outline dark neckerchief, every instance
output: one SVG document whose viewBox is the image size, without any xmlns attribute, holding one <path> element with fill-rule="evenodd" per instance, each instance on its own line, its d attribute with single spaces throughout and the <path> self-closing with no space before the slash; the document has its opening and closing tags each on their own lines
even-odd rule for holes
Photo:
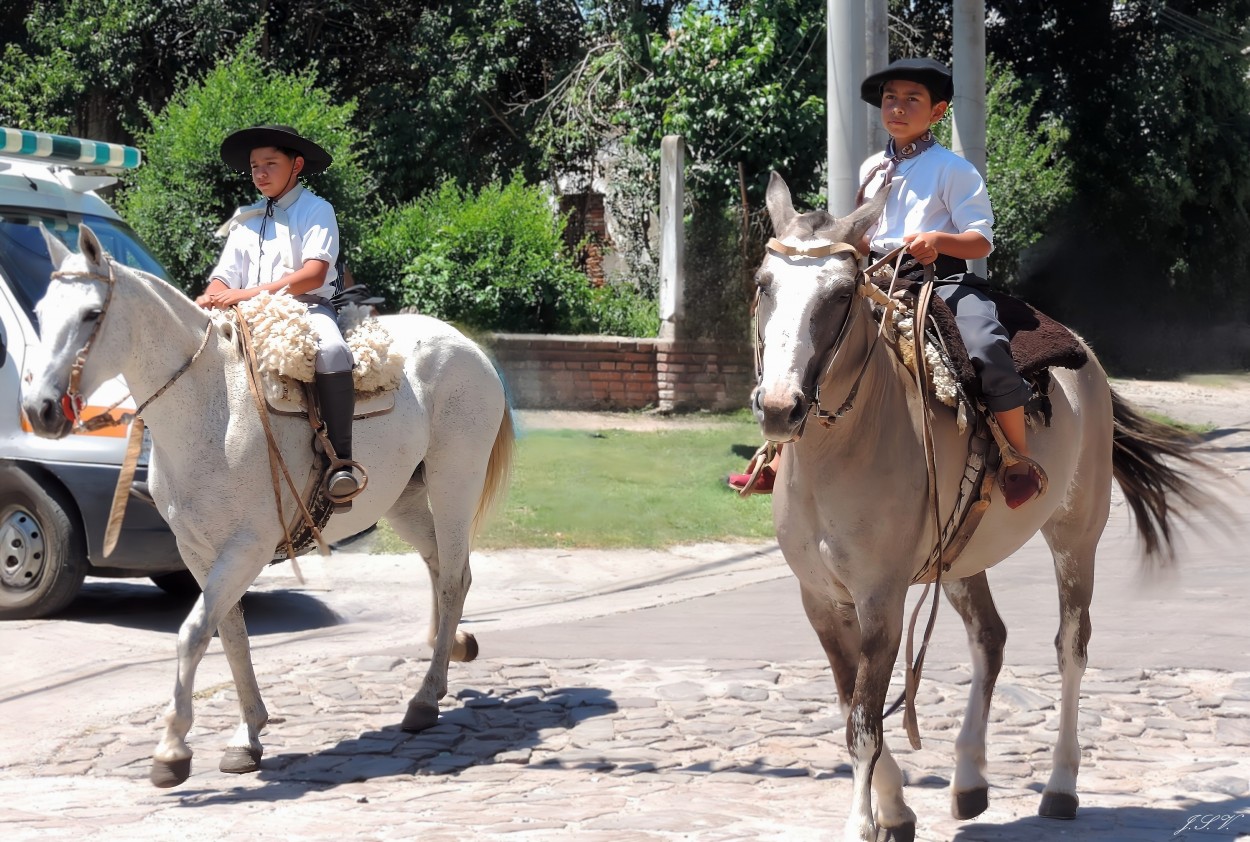
<svg viewBox="0 0 1250 842">
<path fill-rule="evenodd" d="M 887 145 L 885 152 L 886 159 L 871 170 L 865 178 L 857 193 L 855 206 L 858 208 L 864 202 L 864 194 L 867 187 L 879 173 L 884 173 L 882 188 L 888 185 L 894 176 L 897 168 L 902 161 L 917 157 L 937 143 L 931 131 L 927 130 L 920 137 L 896 151 L 895 141 L 892 137 Z"/>
</svg>

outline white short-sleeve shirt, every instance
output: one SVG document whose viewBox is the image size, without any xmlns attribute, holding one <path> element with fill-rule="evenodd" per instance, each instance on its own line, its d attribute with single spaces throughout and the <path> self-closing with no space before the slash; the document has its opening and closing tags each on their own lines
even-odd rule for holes
<svg viewBox="0 0 1250 842">
<path fill-rule="evenodd" d="M 916 157 L 903 160 L 898 166 L 891 184 L 891 191 L 880 220 L 869 232 L 870 246 L 873 252 L 886 253 L 901 245 L 905 235 L 933 231 L 957 234 L 977 230 L 993 247 L 993 212 L 984 180 L 973 164 L 937 143 Z M 884 154 L 876 154 L 865 161 L 860 170 L 861 183 L 871 169 L 886 160 Z M 865 199 L 875 196 L 883 181 L 879 173 L 865 191 Z"/>
<path fill-rule="evenodd" d="M 298 184 L 274 203 L 285 212 L 293 266 L 284 265 L 284 254 L 278 240 L 280 226 L 262 214 L 251 215 L 231 225 L 220 259 L 210 274 L 210 278 L 219 278 L 231 288 L 240 289 L 256 286 L 274 281 L 303 266 L 305 261 L 315 259 L 325 261 L 329 266 L 323 286 L 304 293 L 329 298 L 335 294 L 336 265 L 339 251 L 339 230 L 331 204 Z M 263 223 L 265 239 L 260 238 Z"/>
</svg>

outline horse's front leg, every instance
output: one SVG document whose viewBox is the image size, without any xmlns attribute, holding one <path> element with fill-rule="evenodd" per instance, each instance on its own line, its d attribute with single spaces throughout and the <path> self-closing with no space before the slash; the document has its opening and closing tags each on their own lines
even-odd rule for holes
<svg viewBox="0 0 1250 842">
<path fill-rule="evenodd" d="M 951 787 L 951 814 L 958 819 L 973 819 L 988 808 L 988 783 L 984 775 L 986 767 L 986 737 L 990 705 L 995 684 L 1002 665 L 1007 630 L 995 607 L 985 572 L 968 578 L 943 582 L 943 587 L 949 600 L 965 624 L 972 661 L 973 673 L 963 725 L 956 739 L 956 765 Z"/>
<path fill-rule="evenodd" d="M 858 656 L 861 649 L 861 633 L 854 605 L 836 601 L 829 596 L 803 587 L 801 592 L 804 609 L 828 657 L 838 690 L 841 711 L 849 723 L 852 698 L 856 681 Z M 887 744 L 882 741 L 881 752 L 872 774 L 872 785 L 878 801 L 876 818 L 879 827 L 885 828 L 897 838 L 907 838 L 907 826 L 914 827 L 916 816 L 904 800 L 902 773 Z"/>
<path fill-rule="evenodd" d="M 241 720 L 222 757 L 219 766 L 220 772 L 238 774 L 258 771 L 263 750 L 258 736 L 268 720 L 267 710 L 263 702 L 251 658 L 249 641 L 241 605 L 236 604 L 227 613 L 217 628 L 231 671 L 238 696 Z"/>
<path fill-rule="evenodd" d="M 185 739 L 193 721 L 192 697 L 195 674 L 211 640 L 213 630 L 223 624 L 227 614 L 237 603 L 265 563 L 253 563 L 256 553 L 222 553 L 202 583 L 202 593 L 179 630 L 177 671 L 173 696 L 165 715 L 165 731 L 154 752 L 150 780 L 155 786 L 165 788 L 175 786 L 185 781 L 190 773 L 192 752 Z"/>
<path fill-rule="evenodd" d="M 902 775 L 885 746 L 883 731 L 883 708 L 900 642 L 906 589 L 905 581 L 900 585 L 886 585 L 858 597 L 857 612 L 861 633 L 859 657 L 846 725 L 846 739 L 852 762 L 853 776 L 852 806 L 844 832 L 844 842 L 912 842 L 915 837 L 915 815 L 902 802 Z M 875 786 L 881 796 L 882 815 L 879 835 L 872 808 L 872 792 Z M 903 814 L 893 815 L 895 805 L 902 805 Z M 878 764 L 884 754 L 887 761 Z M 883 778 L 874 781 L 874 774 Z"/>
</svg>

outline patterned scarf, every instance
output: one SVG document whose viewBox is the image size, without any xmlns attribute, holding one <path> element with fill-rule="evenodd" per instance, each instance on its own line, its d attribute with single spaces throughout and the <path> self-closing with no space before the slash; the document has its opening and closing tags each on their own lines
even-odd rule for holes
<svg viewBox="0 0 1250 842">
<path fill-rule="evenodd" d="M 885 151 L 886 159 L 871 170 L 861 185 L 857 193 L 855 207 L 862 205 L 864 201 L 864 194 L 867 187 L 876 177 L 878 173 L 883 173 L 882 187 L 889 185 L 900 163 L 905 160 L 917 157 L 934 145 L 936 141 L 931 132 L 927 130 L 919 138 L 896 151 L 895 140 L 891 138 Z"/>
</svg>

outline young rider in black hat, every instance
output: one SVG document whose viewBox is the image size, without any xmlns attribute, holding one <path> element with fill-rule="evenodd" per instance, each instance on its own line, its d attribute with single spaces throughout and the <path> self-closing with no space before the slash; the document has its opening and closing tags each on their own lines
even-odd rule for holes
<svg viewBox="0 0 1250 842">
<path fill-rule="evenodd" d="M 1030 387 L 1016 371 L 1007 334 L 998 317 L 996 304 L 978 288 L 985 282 L 967 271 L 966 260 L 985 258 L 993 249 L 993 214 L 984 180 L 973 164 L 938 144 L 929 129 L 945 115 L 954 92 L 952 74 L 946 66 L 932 59 L 902 59 L 867 77 L 861 85 L 861 99 L 881 109 L 881 120 L 891 139 L 884 153 L 869 157 L 861 169 L 861 183 L 857 204 L 872 196 L 887 183 L 893 185 L 880 220 L 865 237 L 875 259 L 902 245 L 914 259 L 910 273 L 904 263 L 904 276 L 920 278 L 924 267 L 933 264 L 938 282 L 935 291 L 953 311 L 970 357 L 979 376 L 985 401 L 1013 448 L 1028 459 L 1024 406 L 1030 397 Z M 1005 477 L 1004 497 L 1013 510 L 1034 497 L 1041 488 L 1041 468 L 1030 460 L 1013 465 Z M 754 490 L 765 493 L 771 490 L 775 467 L 765 467 Z M 730 486 L 744 489 L 750 480 L 750 473 L 730 476 Z"/>
<path fill-rule="evenodd" d="M 302 187 L 297 178 L 322 173 L 333 161 L 325 150 L 287 126 L 270 125 L 247 128 L 225 138 L 220 149 L 222 160 L 234 171 L 249 172 L 263 199 L 238 211 L 221 229 L 227 241 L 205 292 L 195 301 L 205 308 L 225 308 L 263 292 L 291 294 L 307 305 L 318 343 L 315 366 L 317 395 L 327 435 L 339 459 L 350 460 L 355 396 L 352 375 L 354 359 L 340 332 L 329 299 L 334 295 L 339 246 L 338 224 L 331 204 Z M 359 481 L 348 465 L 336 469 L 328 480 L 328 493 L 338 512 L 351 507 L 348 498 L 359 488 Z"/>
</svg>

